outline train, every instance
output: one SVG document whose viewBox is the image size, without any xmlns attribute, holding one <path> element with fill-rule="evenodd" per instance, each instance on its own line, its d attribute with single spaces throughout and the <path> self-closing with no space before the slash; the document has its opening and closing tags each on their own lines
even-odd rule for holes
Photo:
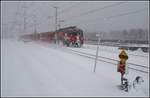
<svg viewBox="0 0 150 98">
<path fill-rule="evenodd" d="M 36 41 L 38 40 L 47 42 L 51 43 L 50 42 L 58 43 L 56 42 L 61 43 L 59 42 L 63 43 L 64 46 L 71 47 L 82 47 L 84 43 L 83 30 L 78 28 L 75 26 L 71 26 L 69 27 L 61 28 L 61 29 L 54 31 L 48 32 L 44 32 L 38 33 L 28 34 L 21 36 L 22 39 L 27 40 L 36 40 Z"/>
<path fill-rule="evenodd" d="M 79 47 L 83 46 L 84 41 L 83 34 L 83 30 L 80 29 L 75 26 L 70 26 L 72 27 L 68 27 L 60 29 L 57 31 L 56 32 L 56 36 L 58 33 L 58 40 L 60 40 L 64 43 L 62 44 L 68 47 L 71 46 L 75 47 Z"/>
</svg>

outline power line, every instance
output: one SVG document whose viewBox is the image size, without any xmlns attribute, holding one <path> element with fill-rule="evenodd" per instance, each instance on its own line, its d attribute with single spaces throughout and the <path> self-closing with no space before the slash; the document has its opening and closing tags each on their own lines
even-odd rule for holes
<svg viewBox="0 0 150 98">
<path fill-rule="evenodd" d="M 86 12 L 80 14 L 76 16 L 72 16 L 71 18 L 75 18 L 84 16 L 90 14 L 94 13 L 95 12 L 109 8 L 118 6 L 122 4 L 127 3 L 127 1 L 125 2 L 119 2 L 109 5 L 107 5 L 101 8 L 97 8 Z"/>
<path fill-rule="evenodd" d="M 71 18 L 74 18 L 84 16 L 95 12 L 101 10 L 105 10 L 103 9 L 114 7 L 125 3 L 127 2 L 119 2 L 109 5 L 107 5 L 101 8 L 94 9 L 80 14 L 76 16 L 72 16 Z M 66 8 L 59 13 L 59 14 L 63 14 L 64 13 L 68 11 L 66 10 L 69 10 L 74 7 L 79 5 L 80 4 L 82 3 L 80 1 L 79 3 L 71 6 L 67 8 Z M 51 18 L 55 17 L 53 16 L 51 17 L 49 18 Z M 65 21 L 67 20 L 69 19 L 65 19 Z M 63 20 L 64 20 L 64 19 L 63 18 Z"/>
<path fill-rule="evenodd" d="M 68 11 L 75 7 L 80 5 L 82 2 L 80 2 L 76 3 L 76 4 L 69 7 L 65 8 L 61 11 L 60 10 L 59 14 L 63 14 L 67 12 L 70 12 Z M 51 18 L 55 17 L 56 16 L 52 16 Z"/>
<path fill-rule="evenodd" d="M 62 10 L 63 11 L 59 12 L 59 14 L 63 14 L 63 13 L 67 12 L 73 8 L 80 5 L 82 3 L 80 2 L 79 2 L 75 4 Z"/>
<path fill-rule="evenodd" d="M 61 12 L 59 12 L 59 14 L 62 14 L 73 8 L 74 7 L 78 6 L 81 2 L 78 3 L 69 7 L 64 9 L 64 10 L 61 11 Z M 54 16 L 49 17 L 49 19 L 52 19 L 55 18 L 55 24 L 56 26 L 55 26 L 55 29 L 57 29 L 57 21 L 58 21 L 58 15 L 57 15 L 57 17 L 56 17 L 56 15 Z M 54 6 L 57 2 L 54 3 Z M 58 14 L 58 11 L 57 11 L 57 14 Z M 58 10 L 58 7 L 57 7 Z M 52 6 L 52 5 L 51 6 Z M 57 19 L 56 19 L 57 18 Z M 56 21 L 57 20 L 57 21 Z"/>
<path fill-rule="evenodd" d="M 48 19 L 52 19 L 55 18 L 55 14 L 54 16 L 47 16 L 46 20 L 48 18 Z M 55 2 L 51 4 L 50 7 L 53 8 L 55 4 L 56 6 L 57 2 Z M 41 12 L 45 12 L 46 11 L 42 9 L 43 11 Z M 41 3 L 44 4 L 45 6 L 45 3 Z M 43 19 L 45 20 L 46 19 L 42 18 Z M 48 4 L 47 2 L 46 4 Z M 43 24 L 42 22 L 41 24 Z"/>
<path fill-rule="evenodd" d="M 120 17 L 129 15 L 139 13 L 145 10 L 147 10 L 147 8 L 142 8 L 144 9 L 141 9 L 134 11 L 123 13 L 111 16 L 105 18 L 101 18 L 103 21 L 105 19 L 106 20 Z M 96 20 L 100 20 L 98 19 L 93 19 Z M 84 23 L 83 21 L 82 23 Z M 91 21 L 90 23 L 92 23 Z M 88 21 L 89 21 L 89 20 L 88 19 Z"/>
<path fill-rule="evenodd" d="M 116 18 L 122 16 L 124 16 L 137 13 L 141 12 L 147 9 L 148 8 L 144 8 L 142 9 L 130 12 L 118 14 L 119 15 L 115 15 L 107 17 L 106 19 Z"/>
</svg>

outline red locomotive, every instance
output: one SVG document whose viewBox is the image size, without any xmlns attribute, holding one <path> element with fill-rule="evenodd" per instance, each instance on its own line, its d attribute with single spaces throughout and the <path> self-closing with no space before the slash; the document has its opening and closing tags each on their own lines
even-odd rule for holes
<svg viewBox="0 0 150 98">
<path fill-rule="evenodd" d="M 72 26 L 72 27 L 63 28 L 58 30 L 57 32 L 58 36 L 58 40 L 61 40 L 62 41 L 64 45 L 68 46 L 81 47 L 83 44 L 83 31 L 82 30 L 77 28 L 76 26 Z"/>
</svg>

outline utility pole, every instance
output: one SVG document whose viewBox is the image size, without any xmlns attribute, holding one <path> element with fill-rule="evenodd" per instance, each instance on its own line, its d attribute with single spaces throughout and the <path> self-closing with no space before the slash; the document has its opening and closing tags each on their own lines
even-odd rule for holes
<svg viewBox="0 0 150 98">
<path fill-rule="evenodd" d="M 97 46 L 96 55 L 95 62 L 93 70 L 94 73 L 96 71 L 96 67 L 98 55 L 99 48 L 100 40 L 100 34 L 96 34 L 96 37 L 98 37 L 98 41 Z"/>
<path fill-rule="evenodd" d="M 36 24 L 36 19 L 34 19 L 34 33 L 37 33 Z M 34 18 L 35 18 L 35 17 L 34 16 Z"/>
<path fill-rule="evenodd" d="M 24 19 L 24 24 L 23 33 L 26 33 L 26 5 L 24 3 L 23 9 L 24 7 L 23 11 L 24 11 L 23 15 Z"/>
<path fill-rule="evenodd" d="M 57 32 L 57 23 L 58 25 L 57 21 L 58 23 L 57 19 L 58 11 L 58 7 L 55 6 L 54 8 L 56 9 L 55 12 L 56 10 L 55 15 L 55 29 Z"/>
<path fill-rule="evenodd" d="M 48 18 L 50 22 L 49 23 L 49 27 L 51 27 L 51 18 L 54 16 L 50 16 L 46 17 Z M 52 31 L 51 28 L 50 31 Z"/>
<path fill-rule="evenodd" d="M 37 24 L 36 20 L 36 16 L 34 14 L 33 16 L 34 20 L 33 18 L 34 24 L 34 30 L 35 36 L 35 40 L 38 39 L 37 36 L 38 38 L 37 33 L 36 22 Z"/>
<path fill-rule="evenodd" d="M 56 31 L 55 38 L 55 43 L 59 42 L 58 41 L 58 39 L 57 28 L 57 24 L 58 20 L 57 22 L 58 11 L 58 7 L 54 6 L 55 10 L 55 33 Z"/>
</svg>

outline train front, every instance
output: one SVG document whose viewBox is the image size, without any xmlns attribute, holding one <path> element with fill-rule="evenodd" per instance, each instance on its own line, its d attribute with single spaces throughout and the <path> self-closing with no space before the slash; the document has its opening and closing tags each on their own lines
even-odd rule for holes
<svg viewBox="0 0 150 98">
<path fill-rule="evenodd" d="M 67 27 L 69 28 L 65 28 L 64 32 L 63 30 L 64 35 L 63 33 L 64 37 L 63 35 L 64 42 L 63 40 L 64 44 L 64 45 L 72 47 L 79 47 L 83 46 L 84 40 L 83 35 L 83 31 L 82 30 L 75 27 Z"/>
</svg>

